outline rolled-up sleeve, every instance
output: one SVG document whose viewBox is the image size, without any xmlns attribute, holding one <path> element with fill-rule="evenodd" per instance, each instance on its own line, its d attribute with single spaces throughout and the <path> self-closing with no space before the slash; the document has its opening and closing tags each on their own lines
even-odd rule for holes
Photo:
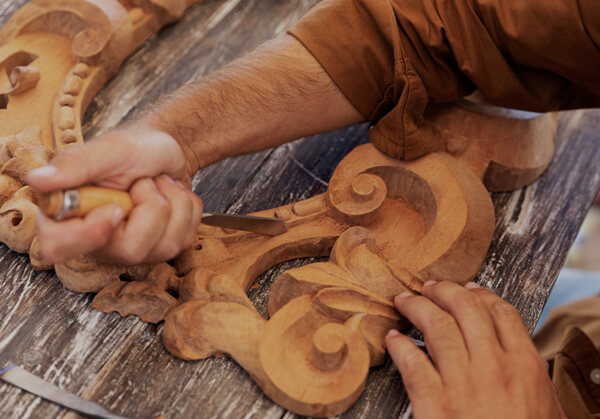
<svg viewBox="0 0 600 419">
<path fill-rule="evenodd" d="M 526 0 L 323 0 L 288 32 L 298 39 L 320 63 L 346 97 L 373 125 L 369 132 L 370 139 L 381 150 L 398 158 L 411 159 L 444 147 L 443 141 L 424 116 L 427 105 L 448 102 L 464 96 L 478 89 L 490 104 L 539 112 L 555 110 L 600 106 L 600 0 Z"/>
</svg>

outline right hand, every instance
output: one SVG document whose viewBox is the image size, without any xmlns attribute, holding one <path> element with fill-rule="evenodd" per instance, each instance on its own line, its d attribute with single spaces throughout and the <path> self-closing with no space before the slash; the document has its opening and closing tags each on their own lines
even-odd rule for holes
<svg viewBox="0 0 600 419">
<path fill-rule="evenodd" d="M 91 254 L 102 262 L 123 265 L 131 265 L 162 262 L 173 258 L 181 251 L 193 244 L 202 214 L 202 203 L 199 197 L 183 184 L 189 184 L 188 164 L 180 146 L 171 136 L 159 130 L 140 125 L 115 130 L 82 144 L 69 147 L 60 153 L 45 166 L 29 173 L 26 182 L 39 192 L 51 192 L 90 184 L 122 190 L 129 190 L 134 206 L 126 221 L 122 209 L 114 204 L 102 206 L 92 211 L 84 217 L 57 222 L 39 213 L 37 219 L 37 234 L 41 254 L 48 263 L 60 263 L 83 254 Z"/>
<path fill-rule="evenodd" d="M 386 337 L 386 345 L 393 360 L 400 372 L 410 400 L 415 418 L 466 419 L 473 418 L 524 419 L 529 418 L 566 419 L 555 389 L 547 371 L 547 364 L 541 359 L 517 310 L 492 292 L 473 283 L 468 283 L 464 287 L 449 281 L 428 281 L 423 285 L 420 296 L 406 292 L 396 297 L 395 304 L 397 310 L 423 332 L 430 357 L 422 351 L 407 337 L 394 330 L 390 331 Z"/>
</svg>

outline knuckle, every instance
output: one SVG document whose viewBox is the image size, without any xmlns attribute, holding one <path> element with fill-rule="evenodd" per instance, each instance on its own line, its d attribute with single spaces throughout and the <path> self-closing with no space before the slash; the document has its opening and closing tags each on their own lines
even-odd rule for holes
<svg viewBox="0 0 600 419">
<path fill-rule="evenodd" d="M 153 205 L 156 210 L 157 211 L 161 214 L 167 215 L 171 213 L 171 208 L 167 199 L 162 196 L 159 196 L 154 199 Z"/>
<path fill-rule="evenodd" d="M 68 147 L 63 151 L 56 156 L 54 160 L 56 164 L 61 165 L 65 164 L 68 165 L 73 162 L 77 162 L 78 167 L 85 171 L 89 170 L 91 157 L 89 154 L 87 144 L 77 144 Z"/>
<path fill-rule="evenodd" d="M 199 196 L 194 193 L 194 191 L 190 191 L 187 193 L 189 193 L 192 199 L 193 204 L 199 209 L 199 213 L 203 211 L 203 202 Z"/>
<path fill-rule="evenodd" d="M 121 252 L 122 257 L 124 261 L 128 264 L 135 265 L 141 264 L 146 258 L 149 252 L 137 246 L 129 245 L 123 248 Z"/>
<path fill-rule="evenodd" d="M 174 242 L 170 241 L 171 242 L 166 242 L 161 244 L 155 253 L 157 258 L 161 260 L 169 260 L 173 258 L 178 254 L 180 249 L 178 244 Z"/>
<path fill-rule="evenodd" d="M 101 247 L 107 244 L 112 234 L 112 226 L 107 223 L 102 223 L 90 229 L 88 233 L 88 241 L 97 247 Z"/>
<path fill-rule="evenodd" d="M 443 280 L 434 285 L 435 288 L 439 290 L 442 290 L 456 286 L 456 284 L 452 283 L 453 282 L 447 280 Z"/>
<path fill-rule="evenodd" d="M 188 219 L 191 219 L 193 215 L 194 207 L 194 203 L 192 199 L 189 195 L 188 193 L 182 193 L 180 201 L 179 199 L 178 205 L 181 205 L 182 213 L 185 214 Z"/>
<path fill-rule="evenodd" d="M 455 325 L 455 321 L 452 316 L 444 312 L 438 313 L 432 316 L 428 322 L 428 326 L 433 329 L 444 330 L 449 328 Z"/>
<path fill-rule="evenodd" d="M 521 393 L 531 388 L 537 388 L 550 380 L 547 370 L 542 365 L 542 361 L 535 354 L 528 351 L 524 351 L 515 358 L 511 360 L 512 368 L 506 368 L 504 372 L 506 376 L 504 381 L 505 387 Z"/>
<path fill-rule="evenodd" d="M 494 302 L 491 306 L 491 311 L 494 316 L 502 317 L 510 319 L 521 322 L 521 317 L 518 311 L 511 305 L 501 300 L 500 301 Z"/>
<path fill-rule="evenodd" d="M 406 367 L 410 369 L 413 369 L 417 371 L 421 371 L 423 369 L 420 367 L 430 362 L 427 357 L 421 350 L 415 349 L 406 354 L 404 357 L 403 362 Z"/>
<path fill-rule="evenodd" d="M 154 180 L 150 178 L 145 177 L 137 180 L 133 186 L 139 189 L 141 188 L 148 189 L 152 190 L 156 188 Z"/>
<path fill-rule="evenodd" d="M 53 159 L 56 161 L 67 161 L 71 160 L 76 159 L 77 162 L 79 158 L 84 158 L 85 154 L 85 149 L 83 144 L 75 144 L 66 148 Z"/>
<path fill-rule="evenodd" d="M 394 300 L 394 303 L 397 309 L 401 311 L 402 314 L 406 314 L 417 309 L 419 305 L 424 303 L 426 300 L 426 298 L 420 295 L 412 294 L 404 297 L 396 296 Z"/>
<path fill-rule="evenodd" d="M 492 296 L 496 298 L 499 298 L 497 294 L 492 290 L 483 286 L 479 286 L 481 287 L 475 289 L 471 289 L 470 291 L 478 295 L 487 296 Z"/>
<path fill-rule="evenodd" d="M 421 289 L 423 295 L 427 295 L 431 294 L 438 295 L 443 294 L 447 292 L 446 290 L 453 285 L 447 281 L 441 281 L 422 288 L 422 291 Z"/>
<path fill-rule="evenodd" d="M 140 203 L 147 202 L 148 196 L 155 197 L 156 195 L 160 195 L 154 181 L 149 178 L 143 178 L 135 180 L 130 189 L 130 191 L 134 203 Z"/>
<path fill-rule="evenodd" d="M 443 418 L 455 418 L 461 416 L 461 412 L 459 407 L 457 405 L 457 401 L 446 398 L 443 402 L 439 404 L 440 408 L 439 409 L 441 413 Z"/>
<path fill-rule="evenodd" d="M 403 364 L 403 378 L 408 386 L 410 386 L 412 397 L 421 397 L 426 396 L 431 392 L 431 388 L 420 383 L 426 382 L 427 374 L 427 368 L 426 364 L 430 361 L 423 355 L 419 355 L 416 353 L 412 353 L 404 357 Z"/>
<path fill-rule="evenodd" d="M 191 191 L 184 191 L 185 196 L 188 207 L 189 205 L 189 210 L 191 214 L 194 210 L 196 206 L 196 201 L 194 197 L 196 195 Z"/>
<path fill-rule="evenodd" d="M 542 371 L 542 367 L 543 363 L 541 357 L 536 353 L 532 351 L 522 351 L 519 355 L 519 363 L 522 368 L 531 373 L 538 373 Z M 543 372 L 545 376 L 545 371 L 543 371 Z"/>
<path fill-rule="evenodd" d="M 186 237 L 183 243 L 182 248 L 182 249 L 186 249 L 190 247 L 194 244 L 196 240 L 196 236 L 195 232 L 190 232 Z"/>
<path fill-rule="evenodd" d="M 486 363 L 485 368 L 485 373 L 488 379 L 489 379 L 496 383 L 500 386 L 505 387 L 508 382 L 509 378 L 509 369 L 506 368 L 504 360 L 497 355 L 490 354 L 489 358 Z"/>
<path fill-rule="evenodd" d="M 479 311 L 483 308 L 483 303 L 480 298 L 476 295 L 472 293 L 467 293 L 462 295 L 458 301 L 455 301 L 457 305 L 461 310 L 471 312 L 475 311 Z"/>
</svg>

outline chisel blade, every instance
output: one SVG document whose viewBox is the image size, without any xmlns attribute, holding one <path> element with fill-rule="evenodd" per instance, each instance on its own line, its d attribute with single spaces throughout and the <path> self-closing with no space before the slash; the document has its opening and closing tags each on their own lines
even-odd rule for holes
<svg viewBox="0 0 600 419">
<path fill-rule="evenodd" d="M 129 419 L 113 413 L 99 405 L 91 401 L 82 398 L 74 394 L 61 389 L 53 385 L 17 366 L 10 365 L 5 368 L 0 370 L 0 379 L 8 383 L 47 400 L 62 406 L 66 407 L 90 417 L 102 419 Z"/>
<path fill-rule="evenodd" d="M 204 224 L 226 228 L 253 232 L 273 236 L 285 233 L 288 229 L 287 223 L 283 219 L 274 218 L 251 216 L 211 213 L 203 213 L 202 218 L 202 223 Z"/>
</svg>

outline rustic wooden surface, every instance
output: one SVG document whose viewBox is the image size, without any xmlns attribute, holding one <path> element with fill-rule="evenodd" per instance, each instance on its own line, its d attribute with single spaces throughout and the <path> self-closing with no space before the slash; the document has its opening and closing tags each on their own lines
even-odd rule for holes
<svg viewBox="0 0 600 419">
<path fill-rule="evenodd" d="M 177 359 L 165 351 L 160 336 L 162 326 L 147 325 L 136 318 L 96 312 L 91 305 L 92 295 L 68 292 L 51 272 L 35 272 L 26 258 L 0 246 L 0 365 L 15 363 L 61 387 L 98 402 L 119 413 L 132 417 L 207 418 L 291 418 L 295 416 L 268 400 L 241 367 L 225 358 L 188 362 Z M 496 232 L 488 256 L 477 281 L 493 289 L 518 308 L 532 331 L 577 231 L 599 185 L 600 139 L 600 111 L 578 111 L 561 114 L 555 158 L 545 175 L 533 185 L 513 193 L 495 194 Z M 318 0 L 210 0 L 191 9 L 183 19 L 150 39 L 126 62 L 120 72 L 95 99 L 88 110 L 85 126 L 86 138 L 98 134 L 135 115 L 156 98 L 210 72 L 286 29 Z M 359 126 L 304 139 L 276 149 L 232 159 L 209 167 L 194 178 L 195 189 L 205 200 L 207 210 L 245 213 L 301 200 L 326 190 L 326 182 L 338 162 L 350 149 L 366 140 L 366 126 Z M 343 418 L 397 417 L 407 410 L 408 402 L 399 375 L 389 360 L 384 366 L 372 369 L 364 393 Z M 0 382 L 0 417 L 15 418 L 74 417 L 68 411 Z M 264 316 L 270 283 L 282 271 L 307 262 L 294 260 L 272 269 L 258 280 L 258 287 L 251 290 L 249 296 Z M 5 0 L 0 5 L 1 26 L 26 0 Z"/>
</svg>

